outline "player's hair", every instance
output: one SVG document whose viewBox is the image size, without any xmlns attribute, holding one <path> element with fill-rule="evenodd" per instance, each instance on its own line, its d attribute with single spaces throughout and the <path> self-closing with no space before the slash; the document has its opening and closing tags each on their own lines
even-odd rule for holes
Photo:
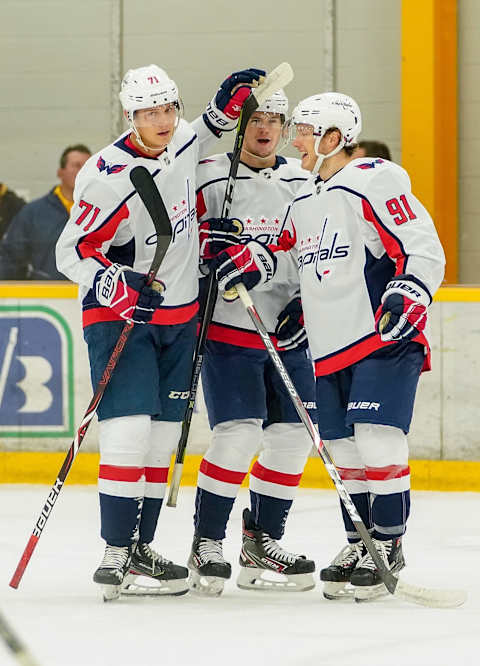
<svg viewBox="0 0 480 666">
<path fill-rule="evenodd" d="M 74 151 L 90 155 L 92 154 L 89 148 L 83 144 L 75 144 L 65 148 L 60 157 L 59 164 L 60 168 L 65 168 L 67 161 L 69 153 Z"/>
<path fill-rule="evenodd" d="M 351 144 L 343 147 L 343 151 L 350 157 L 352 156 L 359 145 L 358 143 L 353 143 Z M 334 131 L 340 132 L 341 135 L 341 133 L 339 129 L 334 127 L 332 127 L 327 130 L 326 129 L 325 136 L 326 136 Z"/>
<path fill-rule="evenodd" d="M 391 160 L 391 156 L 390 151 L 388 147 L 385 143 L 379 141 L 371 140 L 362 140 L 357 145 L 365 150 L 365 157 L 379 157 L 387 160 Z"/>
</svg>

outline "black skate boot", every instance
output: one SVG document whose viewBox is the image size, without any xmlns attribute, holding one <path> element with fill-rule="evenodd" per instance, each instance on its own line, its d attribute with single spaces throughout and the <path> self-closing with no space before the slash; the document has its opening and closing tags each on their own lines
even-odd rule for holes
<svg viewBox="0 0 480 666">
<path fill-rule="evenodd" d="M 121 594 L 141 596 L 149 595 L 153 596 L 164 595 L 181 595 L 188 592 L 188 568 L 175 564 L 158 553 L 147 543 L 137 543 L 133 549 L 129 572 L 125 579 Z M 137 579 L 141 577 L 145 579 L 144 584 L 140 584 Z"/>
<path fill-rule="evenodd" d="M 292 591 L 306 591 L 314 588 L 315 584 L 312 574 L 315 570 L 315 563 L 304 556 L 285 551 L 276 541 L 254 524 L 249 510 L 245 509 L 243 513 L 243 528 L 242 547 L 239 560 L 242 568 L 237 579 L 237 586 L 242 589 Z M 272 572 L 281 576 L 263 576 Z"/>
<path fill-rule="evenodd" d="M 365 552 L 363 542 L 349 543 L 339 552 L 330 565 L 320 571 L 320 580 L 324 582 L 323 594 L 326 599 L 332 600 L 342 598 L 353 595 L 353 589 L 347 587 L 353 571 Z"/>
<path fill-rule="evenodd" d="M 370 554 L 367 552 L 358 563 L 356 568 L 352 573 L 350 581 L 355 589 L 355 601 L 359 602 L 374 599 L 383 596 L 388 593 Z M 391 540 L 383 541 L 384 540 L 373 539 L 374 545 L 385 563 L 392 573 L 397 573 L 405 567 L 405 562 L 402 550 L 402 541 L 400 536 Z"/>
<path fill-rule="evenodd" d="M 231 577 L 231 565 L 223 558 L 222 540 L 215 540 L 195 535 L 193 541 L 191 553 L 188 562 L 188 566 L 190 570 L 189 584 L 192 592 L 207 596 L 219 596 L 222 592 L 224 587 L 225 581 Z"/>
<path fill-rule="evenodd" d="M 104 602 L 116 599 L 120 596 L 122 586 L 125 577 L 128 572 L 130 564 L 132 547 L 128 546 L 121 547 L 113 546 L 107 544 L 102 562 L 95 572 L 93 578 L 94 582 L 102 585 Z"/>
</svg>

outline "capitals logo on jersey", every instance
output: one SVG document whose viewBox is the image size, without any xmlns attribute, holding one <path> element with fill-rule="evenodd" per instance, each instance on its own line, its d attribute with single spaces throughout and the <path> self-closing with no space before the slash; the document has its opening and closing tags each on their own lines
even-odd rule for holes
<svg viewBox="0 0 480 666">
<path fill-rule="evenodd" d="M 114 164 L 110 165 L 104 160 L 102 156 L 99 156 L 98 160 L 96 165 L 100 172 L 106 171 L 107 175 L 119 173 L 125 169 L 127 165 L 125 164 Z"/>
<path fill-rule="evenodd" d="M 314 264 L 317 276 L 320 282 L 325 277 L 331 275 L 332 269 L 330 262 L 334 260 L 345 258 L 349 255 L 350 245 L 343 243 L 340 239 L 339 232 L 335 231 L 332 235 L 325 237 L 328 219 L 329 218 L 325 218 L 321 234 L 315 236 L 311 236 L 300 240 L 299 247 L 298 261 L 299 271 L 302 272 L 306 266 Z M 326 267 L 322 262 L 329 262 Z"/>
</svg>

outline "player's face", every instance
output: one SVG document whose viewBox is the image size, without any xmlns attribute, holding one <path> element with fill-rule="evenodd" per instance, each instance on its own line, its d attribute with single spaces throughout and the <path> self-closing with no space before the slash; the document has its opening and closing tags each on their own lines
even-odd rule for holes
<svg viewBox="0 0 480 666">
<path fill-rule="evenodd" d="M 317 161 L 317 156 L 315 150 L 315 142 L 316 138 L 313 132 L 313 126 L 308 124 L 295 124 L 295 133 L 292 145 L 299 151 L 301 159 L 301 166 L 305 169 L 312 171 Z"/>
<path fill-rule="evenodd" d="M 178 110 L 174 104 L 168 104 L 152 108 L 139 110 L 135 112 L 134 119 L 135 125 L 145 145 L 153 149 L 160 151 L 164 149 L 171 140 L 177 124 Z"/>
<path fill-rule="evenodd" d="M 90 154 L 77 151 L 71 151 L 67 154 L 64 168 L 60 167 L 57 171 L 57 175 L 63 185 L 69 189 L 73 190 L 76 177 L 78 173 L 90 156 Z"/>
<path fill-rule="evenodd" d="M 248 152 L 256 156 L 264 158 L 274 154 L 278 144 L 282 131 L 283 124 L 280 114 L 258 112 L 254 112 L 249 121 L 246 128 L 243 147 Z"/>
</svg>

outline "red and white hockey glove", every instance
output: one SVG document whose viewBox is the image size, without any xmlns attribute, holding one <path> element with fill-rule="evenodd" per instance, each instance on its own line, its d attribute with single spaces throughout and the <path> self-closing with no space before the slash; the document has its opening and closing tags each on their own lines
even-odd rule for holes
<svg viewBox="0 0 480 666">
<path fill-rule="evenodd" d="M 215 134 L 219 135 L 224 131 L 230 131 L 235 129 L 243 104 L 251 91 L 252 84 L 259 81 L 267 73 L 263 70 L 252 68 L 232 73 L 221 85 L 215 96 L 208 105 L 203 117 L 206 124 Z"/>
<path fill-rule="evenodd" d="M 308 346 L 307 335 L 304 326 L 304 321 L 302 304 L 300 296 L 290 301 L 277 317 L 278 323 L 275 330 L 275 334 L 277 338 L 277 345 L 280 350 L 285 351 L 296 349 L 306 349 Z"/>
<path fill-rule="evenodd" d="M 276 258 L 269 248 L 256 241 L 251 241 L 243 245 L 236 245 L 220 253 L 212 260 L 211 269 L 216 271 L 219 289 L 226 292 L 241 281 L 248 290 L 258 285 L 263 284 L 272 279 L 275 273 L 277 262 Z"/>
<path fill-rule="evenodd" d="M 241 234 L 243 230 L 243 225 L 241 221 L 237 219 L 219 218 L 211 218 L 201 223 L 199 227 L 200 257 L 202 261 L 208 261 L 214 258 L 215 256 L 229 247 L 239 244 L 238 234 Z"/>
<path fill-rule="evenodd" d="M 427 319 L 427 308 L 431 301 L 430 295 L 425 287 L 412 275 L 398 275 L 388 283 L 375 316 L 376 331 L 380 334 L 382 341 L 391 341 L 408 340 L 415 337 L 424 330 Z"/>
<path fill-rule="evenodd" d="M 145 324 L 150 322 L 156 309 L 160 306 L 164 299 L 161 292 L 165 290 L 165 286 L 160 280 L 155 280 L 152 287 L 146 285 L 147 275 L 133 271 L 130 267 L 117 264 L 113 264 L 106 269 L 99 271 L 95 277 L 93 287 L 95 296 L 100 305 L 109 307 L 123 319 L 131 320 L 135 323 Z"/>
</svg>

